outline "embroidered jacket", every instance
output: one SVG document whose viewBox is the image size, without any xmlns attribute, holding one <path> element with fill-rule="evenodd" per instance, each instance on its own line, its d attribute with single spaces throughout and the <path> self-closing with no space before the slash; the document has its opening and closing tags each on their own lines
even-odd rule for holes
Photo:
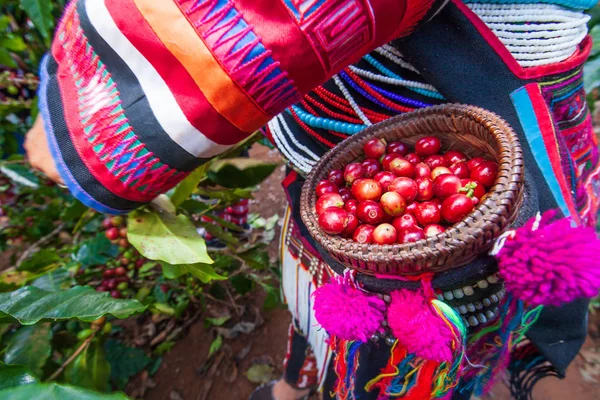
<svg viewBox="0 0 600 400">
<path fill-rule="evenodd" d="M 288 106 L 341 69 L 376 47 L 398 37 L 406 36 L 442 2 L 437 0 L 75 0 L 70 3 L 58 28 L 52 48 L 41 66 L 40 108 L 51 149 L 62 177 L 74 195 L 87 205 L 103 212 L 118 213 L 129 211 L 173 187 L 200 164 L 250 135 Z"/>
</svg>

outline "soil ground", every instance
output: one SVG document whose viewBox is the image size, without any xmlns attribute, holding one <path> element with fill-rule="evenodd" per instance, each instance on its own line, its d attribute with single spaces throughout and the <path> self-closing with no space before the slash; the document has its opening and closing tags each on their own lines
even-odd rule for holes
<svg viewBox="0 0 600 400">
<path fill-rule="evenodd" d="M 213 338 L 201 320 L 190 327 L 188 335 L 178 341 L 173 350 L 166 355 L 158 372 L 153 378 L 155 387 L 146 391 L 145 400 L 246 400 L 256 385 L 251 383 L 244 374 L 254 361 L 267 362 L 275 366 L 275 376 L 279 376 L 286 347 L 286 338 L 290 317 L 284 307 L 263 314 L 264 323 L 253 332 L 225 342 L 221 356 L 218 360 L 213 356 L 211 365 L 207 365 L 207 355 Z M 600 384 L 594 379 L 600 379 L 600 343 L 598 331 L 600 319 L 592 318 L 590 336 L 582 352 L 571 366 L 566 379 L 560 380 L 553 378 L 545 379 L 538 384 L 534 393 L 534 400 L 591 400 L 600 398 Z M 257 212 L 266 217 L 276 214 L 283 215 L 285 201 L 280 183 L 283 176 L 283 168 L 279 168 L 262 186 L 252 204 L 252 211 Z M 510 400 L 509 393 L 504 382 L 498 382 L 486 399 Z M 251 156 L 267 160 L 279 160 L 277 153 L 256 145 L 251 152 Z M 264 295 L 259 293 L 250 297 L 247 301 L 250 309 L 255 306 L 260 307 Z M 275 255 L 277 244 L 275 240 L 271 247 Z"/>
</svg>

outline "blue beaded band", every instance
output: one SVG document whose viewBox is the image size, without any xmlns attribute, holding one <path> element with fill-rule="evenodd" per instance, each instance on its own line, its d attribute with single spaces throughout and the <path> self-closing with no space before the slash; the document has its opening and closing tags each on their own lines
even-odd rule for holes
<svg viewBox="0 0 600 400">
<path fill-rule="evenodd" d="M 328 130 L 348 135 L 353 135 L 363 130 L 368 126 L 364 125 L 353 124 L 315 116 L 305 111 L 298 106 L 295 105 L 291 107 L 301 120 L 310 127 Z"/>
<path fill-rule="evenodd" d="M 406 80 L 390 70 L 372 56 L 370 54 L 363 57 L 364 60 L 366 61 L 382 73 L 388 77 L 400 80 Z M 446 100 L 440 93 L 426 89 L 418 88 L 406 87 L 410 90 L 425 96 L 441 100 Z"/>
</svg>

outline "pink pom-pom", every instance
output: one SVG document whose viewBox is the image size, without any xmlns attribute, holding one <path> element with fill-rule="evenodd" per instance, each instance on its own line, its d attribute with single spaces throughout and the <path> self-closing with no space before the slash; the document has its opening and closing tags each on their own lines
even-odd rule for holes
<svg viewBox="0 0 600 400">
<path fill-rule="evenodd" d="M 347 282 L 333 282 L 322 286 L 314 292 L 314 306 L 316 321 L 331 335 L 346 340 L 352 340 L 366 342 L 378 331 L 384 318 L 385 310 L 385 302 L 375 296 L 370 296 L 355 288 Z"/>
<path fill-rule="evenodd" d="M 572 227 L 570 219 L 560 219 L 552 222 L 557 212 L 549 210 L 542 218 L 533 219 L 516 231 L 512 237 L 506 241 L 497 256 L 500 274 L 505 281 L 506 290 L 530 306 L 551 305 L 557 306 L 584 297 L 590 298 L 596 296 L 600 287 L 600 243 L 593 228 Z"/>
<path fill-rule="evenodd" d="M 452 348 L 453 334 L 450 328 L 437 314 L 424 294 L 420 291 L 414 291 L 403 289 L 391 293 L 391 303 L 388 309 L 388 323 L 398 341 L 409 352 L 422 358 L 439 362 L 452 360 Z"/>
</svg>

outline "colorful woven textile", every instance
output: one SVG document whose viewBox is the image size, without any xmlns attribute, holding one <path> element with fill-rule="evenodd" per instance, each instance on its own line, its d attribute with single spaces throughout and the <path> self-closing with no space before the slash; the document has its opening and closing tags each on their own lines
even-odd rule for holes
<svg viewBox="0 0 600 400">
<path fill-rule="evenodd" d="M 41 109 L 52 150 L 63 179 L 78 198 L 89 206 L 111 213 L 126 212 L 148 202 L 175 185 L 197 166 L 248 136 L 285 108 L 332 75 L 379 45 L 411 33 L 442 0 L 286 0 L 264 1 L 242 0 L 73 0 L 67 7 L 49 54 L 42 67 Z"/>
</svg>

